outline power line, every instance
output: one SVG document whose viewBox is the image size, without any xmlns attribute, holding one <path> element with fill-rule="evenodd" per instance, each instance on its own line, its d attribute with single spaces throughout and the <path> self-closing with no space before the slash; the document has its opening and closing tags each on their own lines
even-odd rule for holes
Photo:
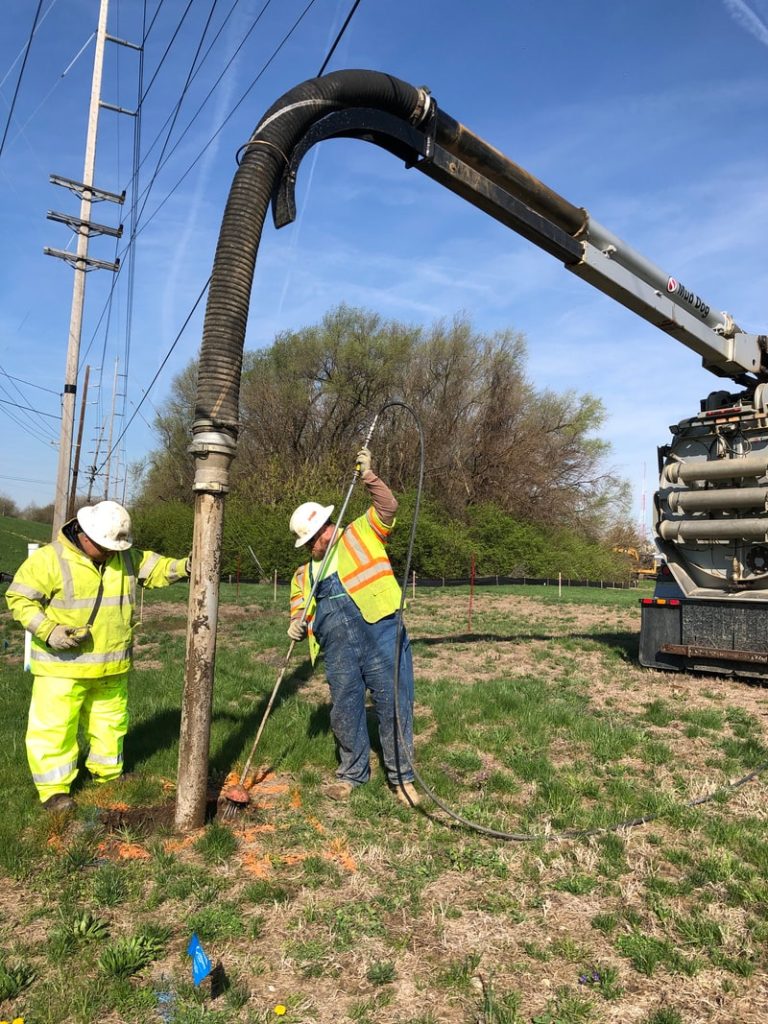
<svg viewBox="0 0 768 1024">
<path fill-rule="evenodd" d="M 21 56 L 24 52 L 24 46 L 22 48 L 14 59 L 1 80 L 0 81 L 0 89 L 5 83 L 5 82 Z M 50 5 L 38 23 L 36 31 L 40 31 L 39 30 L 58 0 L 52 0 Z"/>
<path fill-rule="evenodd" d="M 318 72 L 317 77 L 321 77 L 325 70 L 345 32 L 349 24 L 361 1 L 362 0 L 355 0 L 349 12 L 346 19 L 341 28 Z"/>
<path fill-rule="evenodd" d="M 55 395 L 60 395 L 60 391 L 59 391 L 41 386 L 29 381 L 8 374 L 0 365 L 0 373 L 10 380 L 19 382 L 27 386 L 39 389 Z"/>
<path fill-rule="evenodd" d="M 150 192 L 159 173 L 168 162 L 200 114 L 210 98 L 222 80 L 270 5 L 271 0 L 266 0 L 258 14 L 234 52 L 190 120 L 187 124 L 162 163 L 158 161 L 154 174 L 149 182 L 140 195 L 140 199 L 146 195 L 142 208 L 142 214 Z"/>
<path fill-rule="evenodd" d="M 136 238 L 147 227 L 190 172 L 236 112 L 296 30 L 317 0 L 310 0 L 307 4 L 234 106 L 211 137 L 206 143 L 184 173 L 142 226 L 136 230 L 123 252 L 127 251 L 130 246 L 135 245 Z M 98 468 L 97 473 L 106 465 L 107 458 L 115 451 L 128 430 L 171 355 L 204 295 L 211 280 L 209 277 L 155 374 L 130 418 L 112 447 L 109 454 Z M 271 1 L 267 0 L 259 16 L 259 18 Z M 99 322 L 103 319 L 105 309 Z"/>
<path fill-rule="evenodd" d="M 148 398 L 149 393 L 159 377 L 207 290 L 212 276 L 209 276 L 190 311 L 152 379 L 143 394 L 133 413 L 102 463 L 96 471 L 97 475 L 104 467 L 109 457 L 116 449 L 127 432 L 145 400 Z"/>
<path fill-rule="evenodd" d="M 186 79 L 180 95 L 174 109 L 171 123 L 167 133 L 150 183 L 150 187 L 156 178 L 159 170 L 184 100 L 194 75 L 195 67 L 217 5 L 218 0 L 213 1 L 196 50 L 188 71 Z M 148 193 L 136 219 L 140 220 L 149 197 Z M 138 104 L 140 108 L 143 101 L 143 97 Z"/>
<path fill-rule="evenodd" d="M 191 80 L 195 78 L 200 71 L 206 60 L 240 1 L 241 0 L 233 0 L 232 6 L 227 14 L 224 18 L 219 28 L 197 67 L 196 67 Z M 159 140 L 169 122 L 174 115 L 173 109 L 167 116 L 163 124 L 155 136 L 139 166 L 141 168 Z M 141 110 L 139 102 L 138 110 Z M 141 97 L 141 89 L 139 95 Z"/>
<path fill-rule="evenodd" d="M 61 416 L 47 413 L 41 410 L 34 409 L 33 407 L 22 405 L 9 400 L 0 398 L 0 403 L 9 405 L 23 410 L 27 410 L 39 415 L 58 420 Z"/>
<path fill-rule="evenodd" d="M 139 102 L 142 104 L 152 87 L 175 40 L 194 1 L 195 0 L 188 0 L 187 6 L 184 11 L 171 38 L 149 83 Z"/>
<path fill-rule="evenodd" d="M 310 0 L 291 28 L 286 34 L 237 102 L 227 115 L 219 126 L 165 197 L 158 205 L 138 230 L 137 235 L 141 233 L 151 222 L 160 210 L 172 196 L 220 133 L 242 104 L 288 40 L 316 1 Z"/>
<path fill-rule="evenodd" d="M 0 146 L 0 157 L 1 157 L 13 115 L 14 110 L 32 42 L 37 26 L 43 0 L 38 0 L 38 3 L 31 31 L 27 42 L 21 67 L 14 92 Z"/>
</svg>

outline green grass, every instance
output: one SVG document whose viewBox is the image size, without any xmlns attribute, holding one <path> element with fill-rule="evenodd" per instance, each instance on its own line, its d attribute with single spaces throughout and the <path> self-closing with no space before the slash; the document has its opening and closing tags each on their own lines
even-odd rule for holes
<svg viewBox="0 0 768 1024">
<path fill-rule="evenodd" d="M 568 840 L 510 843 L 472 832 L 425 804 L 427 814 L 408 812 L 388 794 L 375 753 L 373 780 L 344 805 L 326 802 L 321 787 L 337 766 L 322 671 L 312 674 L 302 653 L 291 665 L 259 748 L 258 763 L 274 770 L 286 789 L 271 801 L 255 787 L 256 809 L 232 822 L 213 821 L 180 846 L 168 827 L 131 821 L 116 834 L 100 823 L 96 805 L 105 798 L 150 810 L 170 801 L 177 767 L 187 589 L 183 586 L 147 594 L 131 685 L 126 764 L 134 779 L 97 790 L 86 780 L 76 786 L 77 814 L 60 826 L 40 811 L 24 765 L 24 731 L 30 683 L 18 666 L 21 635 L 4 615 L 0 627 L 9 642 L 0 679 L 0 768 L 8 782 L 0 832 L 0 865 L 22 899 L 0 932 L 0 1018 L 60 1023 L 109 1019 L 131 1024 L 157 1021 L 159 978 L 173 996 L 174 1021 L 267 1024 L 281 1003 L 288 1024 L 348 1019 L 364 1024 L 483 1020 L 484 1024 L 566 1024 L 638 1017 L 638 1004 L 655 1024 L 674 1024 L 679 983 L 747 998 L 768 966 L 768 864 L 762 815 L 735 801 L 756 797 L 758 782 L 724 801 L 686 810 L 685 799 L 751 768 L 764 756 L 760 694 L 737 683 L 721 684 L 717 703 L 696 683 L 639 671 L 635 663 L 636 592 L 491 587 L 477 593 L 473 634 L 466 631 L 466 593 L 418 594 L 411 612 L 417 683 L 416 735 L 419 769 L 438 796 L 462 815 L 490 829 L 544 836 L 567 829 L 611 828 L 625 819 L 655 811 L 654 825 Z M 224 586 L 211 735 L 210 776 L 213 785 L 244 762 L 286 649 L 284 587 L 275 606 L 271 588 Z M 191 986 L 186 945 L 193 929 L 229 978 L 219 994 Z M 141 859 L 120 860 L 119 843 L 147 851 Z M 336 994 L 333 1008 L 323 1002 L 330 985 Z"/>
</svg>

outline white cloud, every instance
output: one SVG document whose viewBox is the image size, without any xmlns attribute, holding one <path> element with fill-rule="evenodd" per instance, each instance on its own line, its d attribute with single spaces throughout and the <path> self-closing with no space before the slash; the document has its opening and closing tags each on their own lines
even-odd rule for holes
<svg viewBox="0 0 768 1024">
<path fill-rule="evenodd" d="M 768 27 L 759 15 L 743 0 L 724 0 L 724 5 L 735 21 L 764 45 L 768 46 Z"/>
</svg>

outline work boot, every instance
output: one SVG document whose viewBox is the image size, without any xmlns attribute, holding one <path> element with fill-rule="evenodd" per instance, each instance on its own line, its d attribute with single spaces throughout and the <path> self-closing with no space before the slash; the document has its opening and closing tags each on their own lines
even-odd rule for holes
<svg viewBox="0 0 768 1024">
<path fill-rule="evenodd" d="M 47 799 L 42 805 L 46 811 L 53 813 L 63 813 L 74 809 L 75 803 L 68 793 L 57 793 Z"/>
<path fill-rule="evenodd" d="M 412 781 L 406 781 L 399 784 L 390 784 L 390 788 L 398 801 L 403 804 L 410 807 L 418 807 L 422 801 Z"/>
<path fill-rule="evenodd" d="M 346 801 L 350 796 L 354 788 L 353 784 L 347 781 L 340 780 L 325 787 L 324 792 L 325 796 L 335 801 Z"/>
</svg>

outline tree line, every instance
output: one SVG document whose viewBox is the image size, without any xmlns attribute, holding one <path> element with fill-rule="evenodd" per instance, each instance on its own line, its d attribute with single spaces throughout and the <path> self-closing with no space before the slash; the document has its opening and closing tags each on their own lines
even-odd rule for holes
<svg viewBox="0 0 768 1024">
<path fill-rule="evenodd" d="M 375 413 L 393 399 L 414 409 L 423 433 L 425 466 L 423 507 L 413 565 L 421 575 L 466 575 L 473 555 L 480 574 L 551 575 L 559 571 L 578 578 L 619 578 L 626 570 L 626 559 L 611 550 L 611 536 L 628 532 L 628 486 L 606 466 L 610 445 L 598 435 L 606 415 L 601 401 L 590 394 L 539 389 L 526 377 L 526 345 L 522 334 L 509 330 L 489 335 L 476 331 L 465 316 L 426 328 L 386 320 L 375 313 L 342 305 L 328 313 L 319 324 L 278 335 L 269 347 L 244 354 L 240 402 L 240 432 L 225 520 L 224 571 L 258 569 L 288 573 L 298 562 L 286 525 L 295 505 L 309 498 L 337 504 L 351 477 L 354 456 Z M 154 419 L 160 445 L 134 470 L 138 483 L 134 510 L 138 537 L 149 546 L 172 551 L 191 535 L 193 465 L 187 449 L 195 402 L 197 364 L 194 360 L 173 382 L 171 395 Z M 419 466 L 419 436 L 415 420 L 399 406 L 382 414 L 371 444 L 375 470 L 401 498 L 400 529 L 393 536 L 393 560 L 402 558 Z M 357 494 L 352 514 L 364 508 L 364 494 Z"/>
</svg>

